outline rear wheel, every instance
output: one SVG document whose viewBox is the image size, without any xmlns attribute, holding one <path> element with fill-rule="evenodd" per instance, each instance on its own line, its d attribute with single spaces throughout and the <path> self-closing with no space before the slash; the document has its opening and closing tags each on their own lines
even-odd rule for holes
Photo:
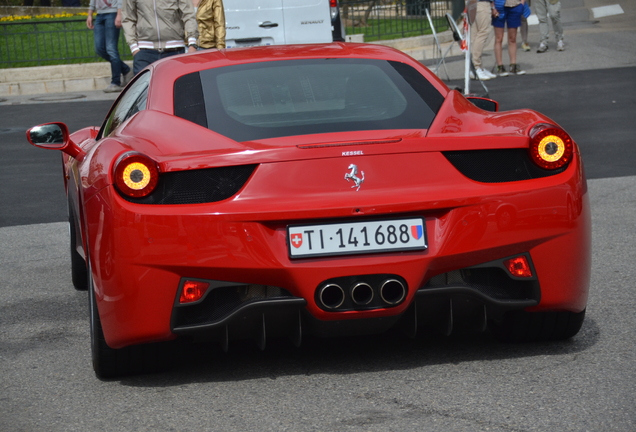
<svg viewBox="0 0 636 432">
<path fill-rule="evenodd" d="M 581 312 L 577 313 L 564 311 L 554 312 L 532 312 L 518 311 L 508 312 L 500 322 L 491 322 L 489 327 L 497 339 L 506 342 L 518 343 L 523 342 L 553 341 L 571 338 L 579 332 L 585 317 L 585 309 Z"/>
<path fill-rule="evenodd" d="M 72 282 L 76 290 L 81 291 L 86 291 L 88 287 L 87 270 L 86 263 L 83 257 L 77 252 L 76 247 L 77 233 L 73 213 L 71 208 L 69 205 L 69 220 L 70 242 L 71 269 L 72 277 Z"/>
<path fill-rule="evenodd" d="M 92 362 L 94 371 L 97 377 L 103 379 L 115 378 L 128 375 L 155 372 L 161 371 L 169 366 L 164 353 L 160 352 L 159 344 L 134 345 L 118 349 L 114 349 L 108 346 L 105 339 L 97 306 L 94 289 L 92 282 L 92 275 L 88 271 L 89 301 L 91 344 Z"/>
</svg>

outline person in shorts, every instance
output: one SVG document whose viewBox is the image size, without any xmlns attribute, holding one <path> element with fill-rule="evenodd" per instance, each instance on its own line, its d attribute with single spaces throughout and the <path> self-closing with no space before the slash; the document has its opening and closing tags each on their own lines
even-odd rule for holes
<svg viewBox="0 0 636 432">
<path fill-rule="evenodd" d="M 494 27 L 495 33 L 494 51 L 497 64 L 496 74 L 499 76 L 518 75 L 522 75 L 526 73 L 517 65 L 517 47 L 516 40 L 518 29 L 521 25 L 521 21 L 524 11 L 524 0 L 495 0 L 494 5 L 497 11 L 493 16 L 492 22 Z M 510 63 L 510 68 L 508 72 L 503 64 L 503 44 L 504 32 L 507 27 L 508 45 L 508 52 Z"/>
</svg>

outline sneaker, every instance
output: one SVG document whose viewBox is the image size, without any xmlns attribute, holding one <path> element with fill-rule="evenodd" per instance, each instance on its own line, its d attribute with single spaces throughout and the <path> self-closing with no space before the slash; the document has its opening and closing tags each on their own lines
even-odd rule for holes
<svg viewBox="0 0 636 432">
<path fill-rule="evenodd" d="M 509 74 L 503 65 L 498 65 L 497 67 L 496 74 L 497 76 L 504 77 L 508 76 Z"/>
<path fill-rule="evenodd" d="M 497 77 L 497 75 L 492 73 L 491 71 L 485 69 L 481 69 L 492 79 Z"/>
<path fill-rule="evenodd" d="M 561 39 L 557 44 L 557 51 L 563 51 L 565 50 L 565 46 L 563 41 Z"/>
<path fill-rule="evenodd" d="M 125 87 L 132 79 L 134 76 L 133 70 L 131 68 L 128 73 L 124 74 L 122 74 L 122 80 L 121 87 Z"/>
<path fill-rule="evenodd" d="M 120 92 L 122 91 L 122 87 L 111 83 L 103 90 L 106 93 L 113 93 Z"/>
<path fill-rule="evenodd" d="M 531 48 L 529 44 L 525 42 L 523 42 L 521 46 L 522 50 L 527 52 L 531 50 Z"/>
<path fill-rule="evenodd" d="M 510 68 L 509 70 L 511 75 L 522 75 L 526 74 L 526 71 L 522 70 L 521 69 L 517 64 L 510 64 Z"/>
<path fill-rule="evenodd" d="M 482 68 L 480 68 L 476 70 L 477 76 L 481 81 L 486 81 L 491 79 L 491 76 Z"/>
<path fill-rule="evenodd" d="M 542 53 L 547 51 L 548 49 L 548 45 L 542 42 L 539 46 L 537 50 L 537 53 Z"/>
</svg>

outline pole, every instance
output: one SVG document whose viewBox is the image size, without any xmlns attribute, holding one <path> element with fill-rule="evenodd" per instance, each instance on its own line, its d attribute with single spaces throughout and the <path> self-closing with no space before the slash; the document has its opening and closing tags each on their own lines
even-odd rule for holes
<svg viewBox="0 0 636 432">
<path fill-rule="evenodd" d="M 465 77 L 464 94 L 469 96 L 470 92 L 470 70 L 471 58 L 470 54 L 471 46 L 470 42 L 471 38 L 470 36 L 471 30 L 472 25 L 468 25 L 468 30 L 465 36 L 466 40 L 465 63 Z M 468 21 L 468 15 L 464 13 L 464 19 Z"/>
</svg>

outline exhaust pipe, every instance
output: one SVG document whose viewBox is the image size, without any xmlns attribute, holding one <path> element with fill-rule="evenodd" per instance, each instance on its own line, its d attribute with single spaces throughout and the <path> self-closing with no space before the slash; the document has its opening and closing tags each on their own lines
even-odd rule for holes
<svg viewBox="0 0 636 432">
<path fill-rule="evenodd" d="M 345 299 L 345 293 L 341 286 L 334 284 L 330 283 L 323 286 L 319 291 L 319 299 L 323 306 L 327 309 L 336 309 L 340 307 L 344 303 Z"/>
<path fill-rule="evenodd" d="M 364 306 L 369 304 L 373 299 L 374 295 L 373 288 L 368 284 L 364 282 L 359 282 L 351 287 L 350 294 L 352 299 L 355 304 Z"/>
<path fill-rule="evenodd" d="M 406 294 L 406 288 L 402 282 L 396 279 L 387 279 L 381 284 L 380 291 L 380 295 L 382 300 L 387 304 L 391 305 L 395 305 L 401 302 L 405 298 Z"/>
</svg>

